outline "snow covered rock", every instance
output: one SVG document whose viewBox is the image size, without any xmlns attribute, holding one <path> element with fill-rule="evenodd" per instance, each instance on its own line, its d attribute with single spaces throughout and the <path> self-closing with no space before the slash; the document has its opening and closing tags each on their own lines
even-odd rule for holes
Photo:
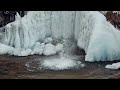
<svg viewBox="0 0 120 90">
<path fill-rule="evenodd" d="M 44 48 L 43 55 L 49 56 L 50 55 L 55 55 L 56 53 L 56 49 L 54 45 L 50 43 L 48 44 L 46 44 Z"/>
</svg>

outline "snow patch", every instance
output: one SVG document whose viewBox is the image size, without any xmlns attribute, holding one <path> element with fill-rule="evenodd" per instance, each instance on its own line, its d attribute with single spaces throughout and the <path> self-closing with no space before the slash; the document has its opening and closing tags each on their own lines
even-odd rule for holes
<svg viewBox="0 0 120 90">
<path fill-rule="evenodd" d="M 105 68 L 115 70 L 120 69 L 120 62 L 116 63 L 114 63 L 110 65 L 106 65 Z"/>
</svg>

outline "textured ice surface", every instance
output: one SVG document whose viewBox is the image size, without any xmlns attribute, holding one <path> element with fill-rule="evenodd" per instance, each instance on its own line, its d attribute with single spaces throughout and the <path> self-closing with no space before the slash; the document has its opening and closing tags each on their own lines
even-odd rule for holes
<svg viewBox="0 0 120 90">
<path fill-rule="evenodd" d="M 85 60 L 86 61 L 91 61 L 89 62 L 98 61 L 108 61 L 119 60 L 120 58 L 120 40 L 119 42 L 120 35 L 120 31 L 119 31 L 115 28 L 108 22 L 107 21 L 104 15 L 103 16 L 100 12 L 94 11 L 95 12 L 91 11 L 85 11 L 84 13 L 84 11 L 82 12 L 75 17 L 78 18 L 82 18 L 77 20 L 80 20 L 75 22 L 77 23 L 75 24 L 79 24 L 81 26 L 77 27 L 79 25 L 76 25 L 75 34 L 76 34 L 76 38 L 78 41 L 78 45 L 79 47 L 84 49 L 86 53 Z"/>
<path fill-rule="evenodd" d="M 24 55 L 24 51 L 28 50 L 26 49 L 30 49 L 32 50 L 29 54 L 29 55 L 38 54 L 40 55 L 43 54 L 43 49 L 45 49 L 44 51 L 44 55 L 50 55 L 53 53 L 54 55 L 56 51 L 55 48 L 53 52 L 51 50 L 51 54 L 50 53 L 48 54 L 48 52 L 44 47 L 45 46 L 40 44 L 42 43 L 49 44 L 53 42 L 53 40 L 55 40 L 65 38 L 73 37 L 74 22 L 75 16 L 75 11 L 70 11 L 72 12 L 66 11 L 30 11 L 22 18 L 20 17 L 18 13 L 17 12 L 16 19 L 14 22 L 10 23 L 5 26 L 5 32 L 3 34 L 1 43 L 5 44 L 6 45 L 10 46 L 16 49 L 17 50 L 13 51 L 17 53 L 11 53 L 18 56 L 23 56 L 22 54 L 18 55 L 19 53 L 16 52 L 23 52 Z M 58 53 L 60 51 L 60 47 L 58 46 L 56 46 L 56 49 L 58 49 Z M 45 47 L 47 47 L 46 44 Z M 52 48 L 51 45 L 50 48 Z M 26 53 L 25 57 L 27 55 Z M 50 52 L 50 50 L 49 51 Z"/>
<path fill-rule="evenodd" d="M 42 55 L 44 50 L 45 44 L 45 43 L 36 42 L 32 49 L 31 55 L 38 54 L 38 55 Z"/>
</svg>

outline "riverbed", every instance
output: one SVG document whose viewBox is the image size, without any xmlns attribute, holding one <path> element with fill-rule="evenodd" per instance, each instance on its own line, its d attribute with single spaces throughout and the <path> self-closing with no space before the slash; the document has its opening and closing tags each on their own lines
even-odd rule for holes
<svg viewBox="0 0 120 90">
<path fill-rule="evenodd" d="M 79 69 L 69 70 L 53 71 L 49 70 L 35 71 L 34 72 L 28 71 L 25 65 L 28 61 L 33 60 L 37 58 L 41 59 L 41 60 L 45 58 L 50 58 L 48 57 L 36 55 L 24 57 L 18 57 L 7 55 L 0 55 L 0 79 L 107 79 L 114 78 L 112 79 L 120 78 L 120 70 L 113 70 L 105 69 L 105 65 L 113 63 L 114 62 L 96 62 L 92 63 L 86 62 L 84 60 L 84 56 L 80 56 L 80 61 L 85 64 L 85 67 Z"/>
</svg>

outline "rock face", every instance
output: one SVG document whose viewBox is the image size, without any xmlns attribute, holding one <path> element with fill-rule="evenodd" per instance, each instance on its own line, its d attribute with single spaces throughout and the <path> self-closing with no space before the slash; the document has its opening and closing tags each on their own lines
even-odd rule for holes
<svg viewBox="0 0 120 90">
<path fill-rule="evenodd" d="M 2 38 L 2 43 L 9 46 L 16 48 L 14 49 L 26 50 L 31 49 L 32 51 L 34 47 L 36 42 L 42 43 L 45 42 L 49 44 L 52 40 L 50 41 L 48 40 L 44 41 L 47 37 L 51 37 L 53 40 L 57 41 L 67 39 L 72 39 L 77 42 L 77 46 L 80 48 L 85 50 L 86 54 L 85 60 L 88 61 L 111 61 L 120 59 L 120 40 L 119 42 L 120 34 L 119 36 L 120 32 L 115 28 L 108 22 L 107 21 L 105 16 L 99 12 L 97 11 L 30 11 L 22 18 L 18 15 L 16 15 L 16 19 L 15 22 L 10 23 L 5 26 L 5 31 Z M 39 51 L 35 52 L 38 53 Z"/>
<path fill-rule="evenodd" d="M 120 11 L 108 11 L 105 16 L 106 16 L 107 20 L 113 25 L 116 27 L 114 28 L 120 28 Z"/>
<path fill-rule="evenodd" d="M 0 11 L 0 27 L 2 27 L 9 23 L 14 21 L 15 19 L 16 12 L 18 12 L 22 17 L 27 13 L 24 11 Z"/>
</svg>

